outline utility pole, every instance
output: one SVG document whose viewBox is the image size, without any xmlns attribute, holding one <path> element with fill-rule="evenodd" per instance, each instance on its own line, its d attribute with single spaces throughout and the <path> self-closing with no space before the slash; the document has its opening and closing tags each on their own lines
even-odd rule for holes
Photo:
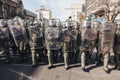
<svg viewBox="0 0 120 80">
<path fill-rule="evenodd" d="M 85 0 L 85 16 L 87 16 L 87 0 Z"/>
</svg>

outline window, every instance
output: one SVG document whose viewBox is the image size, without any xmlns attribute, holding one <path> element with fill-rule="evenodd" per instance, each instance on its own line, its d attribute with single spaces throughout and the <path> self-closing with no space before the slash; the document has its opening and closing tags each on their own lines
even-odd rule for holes
<svg viewBox="0 0 120 80">
<path fill-rule="evenodd" d="M 13 19 L 16 15 L 16 8 L 15 7 L 11 7 L 11 16 Z"/>
<path fill-rule="evenodd" d="M 2 2 L 0 2 L 0 17 L 4 16 L 2 15 L 3 13 L 2 6 Z"/>
</svg>

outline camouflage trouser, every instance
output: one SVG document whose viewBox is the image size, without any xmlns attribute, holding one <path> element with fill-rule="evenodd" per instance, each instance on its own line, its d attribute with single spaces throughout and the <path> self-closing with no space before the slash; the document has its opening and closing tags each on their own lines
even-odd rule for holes
<svg viewBox="0 0 120 80">
<path fill-rule="evenodd" d="M 98 52 L 96 54 L 96 61 L 97 61 L 96 65 L 100 65 L 98 64 L 102 63 L 101 58 L 103 58 L 103 54 Z"/>
<path fill-rule="evenodd" d="M 117 41 L 114 45 L 114 58 L 115 64 L 115 68 L 119 70 L 120 68 L 120 46 L 118 45 L 120 45 Z"/>
<path fill-rule="evenodd" d="M 76 56 L 74 51 L 69 51 L 65 48 L 67 48 L 66 43 L 64 43 L 63 48 L 64 57 L 64 61 L 65 67 L 68 67 L 70 62 L 74 62 L 72 61 L 76 59 L 74 59 Z M 73 54 L 73 55 L 72 56 L 72 54 Z M 70 59 L 69 60 L 69 58 L 70 58 Z"/>
<path fill-rule="evenodd" d="M 65 67 L 68 67 L 68 52 L 64 51 L 64 59 Z"/>
<path fill-rule="evenodd" d="M 77 59 L 74 58 L 78 58 L 78 55 L 77 57 L 74 51 L 72 52 L 64 51 L 64 61 L 65 67 L 68 67 L 70 63 L 77 62 Z M 77 52 L 76 51 L 76 53 L 77 53 Z"/>
<path fill-rule="evenodd" d="M 79 52 L 77 49 L 73 49 L 72 47 L 73 50 L 70 50 L 72 48 L 69 49 L 68 48 L 67 44 L 69 43 L 64 43 L 63 48 L 64 57 L 64 61 L 65 67 L 68 67 L 70 62 L 71 63 L 77 62 L 77 60 L 79 55 L 78 51 Z"/>
<path fill-rule="evenodd" d="M 100 46 L 98 41 L 100 40 L 96 39 L 95 42 L 95 47 L 97 51 L 96 52 L 96 57 L 97 65 L 101 62 L 100 59 L 102 58 L 102 54 L 100 53 L 99 48 Z"/>
<path fill-rule="evenodd" d="M 115 63 L 115 68 L 120 69 L 120 53 L 116 52 L 115 53 L 114 57 Z"/>
<path fill-rule="evenodd" d="M 106 71 L 108 69 L 108 65 L 109 59 L 110 54 L 109 53 L 105 53 L 104 56 L 104 63 L 103 67 Z"/>
<path fill-rule="evenodd" d="M 45 55 L 43 55 L 42 54 L 43 50 L 45 49 L 43 48 L 37 48 L 34 46 L 31 47 L 32 60 L 32 65 L 36 65 L 37 64 L 37 60 L 41 58 Z M 40 56 L 42 55 L 42 57 Z"/>
<path fill-rule="evenodd" d="M 2 41 L 0 39 L 1 43 L 0 41 L 1 46 L 4 51 L 6 60 L 5 61 L 6 63 L 10 62 L 10 57 L 9 48 L 10 48 L 8 40 L 7 42 L 6 39 Z"/>
<path fill-rule="evenodd" d="M 9 47 L 6 43 L 4 46 L 5 51 L 4 49 L 6 59 L 6 63 L 10 62 L 10 58 Z"/>
<path fill-rule="evenodd" d="M 92 52 L 90 51 L 83 51 L 85 50 L 81 51 L 81 67 L 84 68 L 85 68 L 86 63 L 88 63 L 91 58 Z"/>
<path fill-rule="evenodd" d="M 52 55 L 53 55 L 51 50 L 49 49 L 47 50 L 48 60 L 48 66 L 53 66 L 53 62 Z"/>
<path fill-rule="evenodd" d="M 67 47 L 66 43 L 64 43 L 63 48 L 64 57 L 64 61 L 65 67 L 68 67 L 68 52 L 66 51 L 66 47 Z"/>
<path fill-rule="evenodd" d="M 26 44 L 22 42 L 21 42 L 19 46 L 19 51 L 20 57 L 20 61 L 23 61 L 25 56 L 26 57 L 27 57 L 26 48 Z"/>
<path fill-rule="evenodd" d="M 84 50 L 81 54 L 81 67 L 84 68 L 85 66 L 85 56 L 86 54 Z"/>
<path fill-rule="evenodd" d="M 60 60 L 60 55 L 58 55 L 61 51 L 61 49 L 57 50 L 59 49 L 56 50 L 53 50 L 47 49 L 48 62 L 48 66 L 53 66 L 53 63 L 58 61 L 59 58 Z"/>
<path fill-rule="evenodd" d="M 31 49 L 32 61 L 32 65 L 36 65 L 37 63 L 37 55 L 35 49 Z"/>
</svg>

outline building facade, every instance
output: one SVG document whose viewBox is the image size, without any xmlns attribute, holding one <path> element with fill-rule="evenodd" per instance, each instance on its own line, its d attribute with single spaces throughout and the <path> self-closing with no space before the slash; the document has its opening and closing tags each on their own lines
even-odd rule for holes
<svg viewBox="0 0 120 80">
<path fill-rule="evenodd" d="M 109 0 L 85 0 L 86 10 L 86 15 L 93 14 L 97 16 L 104 16 L 104 12 L 105 14 L 104 9 L 106 3 L 109 3 Z"/>
<path fill-rule="evenodd" d="M 71 4 L 71 15 L 73 20 L 78 21 L 79 21 L 79 14 L 81 14 L 81 12 L 84 16 L 84 5 L 82 4 L 77 3 L 75 4 Z"/>
<path fill-rule="evenodd" d="M 83 18 L 79 16 L 84 16 L 85 15 L 84 12 L 84 8 L 85 10 L 84 4 L 74 3 L 70 5 L 72 6 L 70 8 L 66 8 L 70 10 L 71 14 L 72 20 L 76 21 L 81 22 L 80 18 Z"/>
<path fill-rule="evenodd" d="M 52 17 L 51 11 L 49 10 L 45 10 L 41 12 L 43 13 L 40 15 L 44 16 L 42 17 L 46 19 L 51 19 Z"/>
<path fill-rule="evenodd" d="M 86 10 L 86 16 L 90 14 L 94 14 L 96 17 L 102 19 L 100 21 L 105 19 L 114 21 L 118 14 L 119 12 L 120 14 L 120 9 L 119 11 L 120 5 L 120 1 L 118 0 L 85 0 Z"/>
<path fill-rule="evenodd" d="M 6 19 L 12 18 L 16 16 L 24 17 L 23 16 L 23 4 L 22 0 L 0 0 L 0 18 L 8 18 Z"/>
<path fill-rule="evenodd" d="M 28 10 L 24 9 L 24 19 L 33 19 L 37 18 L 37 14 L 34 13 Z"/>
<path fill-rule="evenodd" d="M 39 19 L 51 19 L 52 17 L 52 11 L 47 9 L 43 6 L 40 7 L 40 8 L 35 11 L 39 13 Z"/>
</svg>

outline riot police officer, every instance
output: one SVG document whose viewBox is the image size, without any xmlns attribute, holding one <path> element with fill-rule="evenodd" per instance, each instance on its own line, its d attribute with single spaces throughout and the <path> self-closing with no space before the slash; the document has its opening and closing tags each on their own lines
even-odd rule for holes
<svg viewBox="0 0 120 80">
<path fill-rule="evenodd" d="M 114 45 L 114 52 L 115 56 L 114 54 L 115 64 L 115 69 L 120 70 L 120 25 L 118 23 L 116 26 L 115 36 L 114 40 L 115 38 Z"/>
<path fill-rule="evenodd" d="M 27 39 L 26 34 L 25 28 L 23 22 L 23 20 L 18 16 L 16 16 L 13 20 L 9 20 L 8 22 L 8 26 L 10 31 L 10 33 L 12 37 L 12 42 L 16 50 L 16 52 L 20 55 L 19 58 L 20 56 L 19 61 L 20 62 L 24 60 L 25 51 L 26 49 L 26 45 L 28 41 L 28 37 Z"/>
<path fill-rule="evenodd" d="M 99 48 L 100 52 L 98 53 L 102 53 L 104 58 L 104 63 L 103 68 L 105 72 L 109 73 L 108 63 L 110 54 L 113 53 L 113 47 L 114 39 L 115 31 L 116 27 L 115 24 L 109 21 L 104 21 L 106 22 L 103 22 L 101 27 L 100 28 L 100 36 L 98 36 L 102 39 L 98 41 L 100 41 L 100 48 L 99 46 L 100 50 Z"/>
<path fill-rule="evenodd" d="M 62 47 L 62 39 L 61 35 L 62 37 L 61 26 L 57 26 L 56 23 L 56 19 L 51 19 L 49 20 L 48 21 L 48 26 L 45 27 L 45 45 L 47 50 L 48 60 L 48 69 L 51 69 L 53 66 L 53 55 L 55 55 L 59 53 L 59 51 Z"/>
<path fill-rule="evenodd" d="M 81 54 L 81 68 L 84 72 L 85 68 L 86 60 L 89 59 L 90 59 L 91 55 L 93 52 L 93 50 L 95 46 L 95 38 L 96 40 L 95 36 L 95 32 L 91 26 L 91 21 L 89 20 L 85 20 L 83 23 L 81 31 L 81 38 L 82 38 L 81 42 L 82 40 L 80 48 Z"/>
<path fill-rule="evenodd" d="M 5 55 L 5 59 L 6 57 L 5 62 L 8 63 L 10 62 L 10 55 L 9 51 L 10 45 L 10 33 L 8 28 L 7 21 L 2 19 L 1 21 L 0 19 L 0 48 L 3 52 Z"/>
<path fill-rule="evenodd" d="M 42 59 L 44 56 L 43 52 L 44 48 L 44 36 L 43 32 L 44 34 L 42 22 L 39 20 L 35 20 L 32 27 L 31 25 L 28 30 L 29 31 L 30 39 L 30 47 L 32 55 L 32 64 L 34 67 L 37 63 L 37 60 L 40 59 Z"/>
<path fill-rule="evenodd" d="M 64 57 L 65 69 L 68 70 L 69 68 L 69 64 L 70 60 L 74 60 L 75 54 L 77 53 L 79 45 L 78 40 L 79 28 L 79 24 L 78 26 L 77 22 L 71 21 L 65 21 L 63 24 L 63 29 L 62 30 L 63 36 L 63 40 L 64 44 L 63 47 Z M 72 55 L 73 56 L 70 56 L 70 52 Z"/>
<path fill-rule="evenodd" d="M 103 55 L 99 53 L 99 48 L 97 47 L 101 46 L 99 44 L 100 37 L 99 39 L 100 26 L 101 26 L 100 22 L 99 22 L 95 20 L 93 21 L 92 22 L 91 26 L 95 33 L 95 42 L 96 54 L 96 61 L 97 61 L 96 65 L 99 65 L 101 61 L 100 60 L 102 56 Z"/>
</svg>

